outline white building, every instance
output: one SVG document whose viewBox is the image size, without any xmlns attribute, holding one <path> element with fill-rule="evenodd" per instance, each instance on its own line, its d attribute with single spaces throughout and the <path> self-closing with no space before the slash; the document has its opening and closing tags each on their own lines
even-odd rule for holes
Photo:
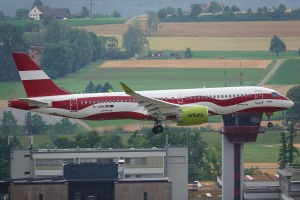
<svg viewBox="0 0 300 200">
<path fill-rule="evenodd" d="M 63 19 L 68 18 L 70 17 L 70 13 L 69 9 L 65 8 L 51 8 L 47 6 L 36 6 L 28 13 L 29 18 L 31 18 L 35 20 L 39 20 L 41 19 L 43 15 L 48 15 L 53 17 L 57 19 Z"/>
</svg>

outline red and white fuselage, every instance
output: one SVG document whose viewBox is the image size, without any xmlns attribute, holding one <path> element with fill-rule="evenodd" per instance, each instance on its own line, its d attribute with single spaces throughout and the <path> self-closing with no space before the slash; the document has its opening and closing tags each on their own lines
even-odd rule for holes
<svg viewBox="0 0 300 200">
<path fill-rule="evenodd" d="M 190 107 L 203 107 L 207 108 L 207 112 L 212 115 L 222 115 L 238 113 L 271 113 L 292 107 L 294 103 L 286 97 L 269 88 L 252 86 L 236 87 L 208 88 L 167 90 L 143 91 L 133 91 L 123 83 L 121 84 L 125 92 L 102 93 L 80 94 L 72 94 L 61 89 L 48 77 L 46 73 L 29 58 L 26 54 L 20 53 L 14 53 L 13 55 L 28 98 L 13 99 L 9 101 L 9 106 L 15 108 L 41 113 L 79 119 L 96 120 L 129 119 L 146 120 L 157 120 L 176 119 L 177 113 L 179 109 Z"/>
</svg>

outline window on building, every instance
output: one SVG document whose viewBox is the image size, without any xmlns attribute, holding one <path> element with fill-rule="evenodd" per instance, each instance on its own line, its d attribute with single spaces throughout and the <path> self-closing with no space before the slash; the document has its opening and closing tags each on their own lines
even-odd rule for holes
<svg viewBox="0 0 300 200">
<path fill-rule="evenodd" d="M 144 196 L 143 200 L 147 200 L 147 192 L 144 192 Z"/>
</svg>

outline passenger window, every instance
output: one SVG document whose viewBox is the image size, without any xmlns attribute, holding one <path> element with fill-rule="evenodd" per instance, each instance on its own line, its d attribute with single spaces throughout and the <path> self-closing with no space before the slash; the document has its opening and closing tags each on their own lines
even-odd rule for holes
<svg viewBox="0 0 300 200">
<path fill-rule="evenodd" d="M 221 96 L 222 100 L 224 96 L 222 94 Z"/>
<path fill-rule="evenodd" d="M 217 94 L 217 98 L 220 98 L 219 94 L 218 96 Z"/>
<path fill-rule="evenodd" d="M 213 98 L 216 98 L 215 94 L 214 96 L 213 94 Z"/>
</svg>

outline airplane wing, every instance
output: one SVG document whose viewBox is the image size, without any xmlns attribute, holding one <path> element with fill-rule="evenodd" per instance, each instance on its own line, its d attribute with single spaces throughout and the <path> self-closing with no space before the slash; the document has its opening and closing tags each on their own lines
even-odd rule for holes
<svg viewBox="0 0 300 200">
<path fill-rule="evenodd" d="M 50 102 L 37 100 L 30 98 L 19 98 L 19 100 L 23 101 L 29 104 L 29 106 L 32 106 L 45 107 L 51 106 L 51 103 Z"/>
<path fill-rule="evenodd" d="M 144 107 L 144 109 L 148 111 L 148 115 L 155 118 L 164 120 L 167 116 L 176 115 L 177 110 L 180 108 L 180 105 L 175 104 L 163 101 L 156 99 L 150 97 L 144 96 L 135 92 L 124 83 L 122 82 L 120 83 L 124 90 L 126 94 L 136 98 L 139 105 Z"/>
</svg>

